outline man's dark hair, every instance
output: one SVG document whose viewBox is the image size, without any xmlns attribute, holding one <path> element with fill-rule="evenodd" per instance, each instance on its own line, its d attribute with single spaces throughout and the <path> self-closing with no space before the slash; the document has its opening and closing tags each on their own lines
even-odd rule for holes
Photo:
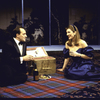
<svg viewBox="0 0 100 100">
<path fill-rule="evenodd" d="M 13 28 L 12 37 L 16 37 L 16 34 L 20 34 L 20 28 L 25 28 L 23 27 L 19 25 L 20 26 L 16 26 L 14 30 Z"/>
</svg>

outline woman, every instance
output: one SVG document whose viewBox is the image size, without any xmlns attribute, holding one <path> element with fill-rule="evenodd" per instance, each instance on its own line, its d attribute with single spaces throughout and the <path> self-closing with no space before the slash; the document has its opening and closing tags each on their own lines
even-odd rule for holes
<svg viewBox="0 0 100 100">
<path fill-rule="evenodd" d="M 92 54 L 93 48 L 88 46 L 86 42 L 84 40 L 80 39 L 80 35 L 78 29 L 75 25 L 69 25 L 66 29 L 67 37 L 68 35 L 68 40 L 65 44 L 65 47 L 63 51 L 64 55 L 64 59 L 65 57 L 63 67 L 60 69 L 56 69 L 59 71 L 64 71 L 64 76 L 67 78 L 73 79 L 88 80 L 99 80 L 100 78 L 100 69 L 97 65 L 96 67 L 92 61 L 93 57 L 93 52 Z M 68 65 L 70 58 L 72 58 L 73 62 L 72 61 L 71 65 Z"/>
</svg>

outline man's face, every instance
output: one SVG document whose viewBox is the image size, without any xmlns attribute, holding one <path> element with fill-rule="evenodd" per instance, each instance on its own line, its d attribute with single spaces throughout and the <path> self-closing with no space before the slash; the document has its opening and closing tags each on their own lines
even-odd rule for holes
<svg viewBox="0 0 100 100">
<path fill-rule="evenodd" d="M 27 37 L 25 29 L 21 28 L 20 29 L 20 34 L 16 34 L 16 38 L 20 41 L 25 42 L 26 41 L 26 37 Z"/>
</svg>

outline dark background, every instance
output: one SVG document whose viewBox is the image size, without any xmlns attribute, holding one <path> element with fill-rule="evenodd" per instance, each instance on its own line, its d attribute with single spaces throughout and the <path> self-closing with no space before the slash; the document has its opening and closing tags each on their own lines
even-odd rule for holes
<svg viewBox="0 0 100 100">
<path fill-rule="evenodd" d="M 81 34 L 85 32 L 87 36 L 85 39 L 89 45 L 98 45 L 99 43 L 99 22 L 100 22 L 99 17 L 100 16 L 99 11 L 100 7 L 99 6 L 99 0 L 61 0 L 51 0 L 51 45 L 64 45 L 67 39 L 65 28 L 66 27 L 69 25 L 69 9 L 72 8 L 85 9 L 86 12 L 87 10 L 93 13 L 93 17 L 91 21 L 88 23 L 86 23 L 86 15 L 80 17 L 80 20 L 74 21 L 76 22 L 70 23 L 76 25 L 79 29 L 80 34 Z M 49 7 L 49 0 L 24 0 L 24 9 L 25 9 L 24 13 L 26 13 L 26 9 L 28 8 L 32 8 L 32 11 L 29 16 L 30 16 L 30 18 L 24 19 L 24 26 L 28 26 L 26 28 L 28 37 L 30 38 L 30 41 L 27 42 L 27 45 L 49 45 Z M 6 29 L 0 29 L 0 48 L 2 48 L 3 41 L 5 41 L 11 36 L 12 30 L 16 27 L 14 26 L 19 25 L 23 24 L 19 22 L 17 18 L 16 9 L 21 9 L 21 0 L 3 0 L 0 4 L 0 10 L 2 10 L 2 14 L 1 12 L 0 15 L 4 14 L 5 13 L 4 10 L 10 9 L 14 9 L 14 13 L 15 17 L 11 18 L 11 20 L 9 20 L 10 24 L 8 25 Z M 36 44 L 33 37 L 32 36 L 33 33 L 34 35 L 35 29 L 40 29 L 42 24 L 43 29 L 42 30 L 44 35 L 43 39 L 39 34 L 37 41 L 38 41 Z M 88 24 L 88 28 L 89 29 L 85 30 L 81 27 L 86 24 Z M 20 14 L 19 16 L 21 16 Z M 5 20 L 7 20 L 6 18 Z M 31 22 L 31 26 L 30 24 Z M 91 30 L 92 28 L 92 32 Z"/>
</svg>

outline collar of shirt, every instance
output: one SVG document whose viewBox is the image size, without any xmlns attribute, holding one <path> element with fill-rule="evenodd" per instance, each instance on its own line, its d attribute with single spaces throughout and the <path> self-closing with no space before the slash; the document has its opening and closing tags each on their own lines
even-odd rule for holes
<svg viewBox="0 0 100 100">
<path fill-rule="evenodd" d="M 22 48 L 23 50 L 22 45 L 19 45 L 20 40 L 19 42 L 17 39 L 13 38 L 15 41 L 20 51 L 20 52 L 22 56 Z"/>
<path fill-rule="evenodd" d="M 13 38 L 18 46 L 19 44 L 20 40 L 19 42 L 16 38 Z"/>
<path fill-rule="evenodd" d="M 20 51 L 21 56 L 22 54 L 22 46 L 20 45 L 19 47 L 19 42 L 21 41 L 16 40 L 18 39 L 13 38 L 17 45 Z M 21 65 L 23 63 L 23 59 L 24 58 L 20 57 Z"/>
</svg>

